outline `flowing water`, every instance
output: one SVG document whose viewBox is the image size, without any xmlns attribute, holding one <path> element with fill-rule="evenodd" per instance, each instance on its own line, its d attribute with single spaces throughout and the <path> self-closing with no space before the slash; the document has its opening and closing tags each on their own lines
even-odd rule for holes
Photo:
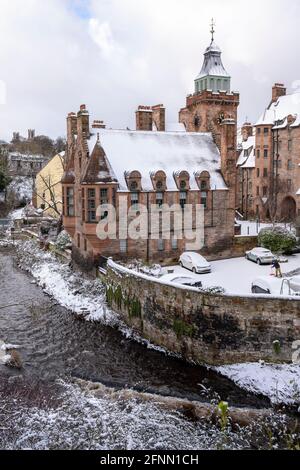
<svg viewBox="0 0 300 470">
<path fill-rule="evenodd" d="M 86 380 L 100 382 L 105 385 L 117 388 L 132 388 L 138 391 L 202 401 L 209 399 L 203 396 L 201 384 L 227 401 L 232 405 L 262 407 L 269 406 L 266 399 L 256 397 L 241 390 L 230 381 L 205 368 L 191 365 L 157 351 L 149 349 L 143 345 L 124 337 L 119 331 L 98 323 L 91 323 L 78 320 L 68 311 L 60 306 L 44 293 L 42 289 L 33 283 L 31 276 L 17 268 L 13 251 L 2 249 L 0 253 L 0 341 L 20 346 L 19 351 L 23 364 L 22 374 L 28 378 L 36 378 L 52 382 L 59 377 L 63 378 L 78 377 Z M 0 365 L 0 374 L 16 376 L 16 371 Z"/>
</svg>

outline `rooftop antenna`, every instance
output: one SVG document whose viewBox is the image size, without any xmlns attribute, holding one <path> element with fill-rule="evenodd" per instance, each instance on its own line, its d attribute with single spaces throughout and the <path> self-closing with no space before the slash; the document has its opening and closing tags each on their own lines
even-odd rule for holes
<svg viewBox="0 0 300 470">
<path fill-rule="evenodd" d="M 216 24 L 214 20 L 214 18 L 212 18 L 211 23 L 211 28 L 212 40 L 211 42 L 215 41 L 214 40 L 214 36 L 215 30 L 214 28 Z"/>
</svg>

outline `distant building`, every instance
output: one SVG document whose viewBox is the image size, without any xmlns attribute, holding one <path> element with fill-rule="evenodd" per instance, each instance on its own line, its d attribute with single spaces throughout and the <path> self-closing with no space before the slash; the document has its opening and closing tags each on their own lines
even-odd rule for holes
<svg viewBox="0 0 300 470">
<path fill-rule="evenodd" d="M 47 163 L 50 160 L 44 156 L 40 155 L 32 155 L 24 154 L 17 152 L 9 152 L 8 158 L 9 168 L 9 173 L 11 177 L 22 176 L 31 177 L 35 178 L 37 174 Z"/>
<path fill-rule="evenodd" d="M 38 209 L 40 208 L 44 210 L 44 214 L 58 219 L 62 214 L 62 186 L 61 181 L 64 171 L 64 165 L 65 151 L 52 158 L 40 172 L 36 175 L 35 188 L 35 204 Z"/>
<path fill-rule="evenodd" d="M 194 94 L 188 97 L 186 109 L 180 111 L 180 124 L 170 125 L 166 122 L 164 105 L 139 106 L 136 115 L 137 130 L 107 130 L 102 121 L 95 121 L 90 127 L 90 116 L 84 104 L 78 113 L 69 113 L 67 120 L 67 153 L 63 180 L 63 212 L 64 226 L 73 239 L 73 255 L 76 262 L 91 266 L 97 262 L 101 255 L 128 259 L 137 258 L 146 261 L 164 262 L 177 259 L 186 248 L 186 239 L 177 239 L 175 231 L 166 241 L 160 231 L 157 239 L 152 240 L 153 230 L 150 225 L 148 240 L 132 240 L 118 236 L 117 240 L 101 240 L 97 237 L 96 230 L 98 221 L 97 208 L 100 204 L 109 203 L 118 208 L 121 195 L 126 196 L 129 206 L 141 203 L 148 207 L 152 204 L 159 208 L 163 204 L 178 204 L 183 215 L 187 204 L 195 205 L 201 203 L 205 208 L 205 245 L 201 253 L 212 256 L 220 256 L 232 247 L 234 230 L 236 186 L 237 110 L 239 102 L 239 94 L 230 92 L 230 78 L 221 66 L 221 52 L 212 38 L 212 42 L 205 52 L 204 75 L 197 77 Z M 211 67 L 214 62 L 218 62 L 218 67 Z"/>
<path fill-rule="evenodd" d="M 300 92 L 286 95 L 286 87 L 282 84 L 275 84 L 272 90 L 272 101 L 261 117 L 253 127 L 249 124 L 244 125 L 244 138 L 242 144 L 243 148 L 249 151 L 249 158 L 244 160 L 245 154 L 241 154 L 238 161 L 239 173 L 243 175 L 238 187 L 237 208 L 247 217 L 256 217 L 262 220 L 269 219 L 280 221 L 294 221 L 300 214 Z"/>
</svg>

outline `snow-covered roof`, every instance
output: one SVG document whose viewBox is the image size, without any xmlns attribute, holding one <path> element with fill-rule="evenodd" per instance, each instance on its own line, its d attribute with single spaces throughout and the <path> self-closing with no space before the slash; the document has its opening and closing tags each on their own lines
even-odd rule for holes
<svg viewBox="0 0 300 470">
<path fill-rule="evenodd" d="M 211 188 L 216 189 L 228 189 L 220 172 L 221 164 L 220 154 L 211 134 L 205 133 L 167 132 L 112 130 L 103 129 L 100 133 L 100 142 L 112 169 L 112 175 L 118 180 L 121 190 L 127 190 L 127 185 L 125 179 L 125 172 L 139 171 L 142 176 L 142 189 L 147 190 L 154 190 L 150 175 L 160 170 L 165 171 L 167 178 L 167 190 L 177 190 L 174 174 L 186 170 L 190 176 L 190 183 L 191 189 L 199 189 L 194 174 L 204 171 L 209 171 L 211 178 Z M 97 135 L 92 135 L 88 142 L 90 156 L 97 142 Z"/>
<path fill-rule="evenodd" d="M 31 161 L 43 161 L 48 160 L 48 158 L 42 155 L 28 154 L 23 154 L 19 152 L 10 152 L 9 155 L 10 160 L 14 160 Z"/>
<path fill-rule="evenodd" d="M 296 122 L 291 126 L 300 125 L 300 91 L 292 94 L 279 97 L 277 101 L 272 103 L 269 108 L 267 108 L 256 124 L 256 126 L 261 125 L 272 125 L 279 121 L 283 121 L 290 115 L 295 116 L 297 123 Z M 286 121 L 284 128 L 287 124 Z"/>
<path fill-rule="evenodd" d="M 221 51 L 220 49 L 213 40 L 210 45 L 206 50 L 204 56 L 204 62 L 201 70 L 199 74 L 196 79 L 197 80 L 202 78 L 206 76 L 218 76 L 230 78 L 230 76 L 224 67 L 222 62 L 221 55 Z"/>
</svg>

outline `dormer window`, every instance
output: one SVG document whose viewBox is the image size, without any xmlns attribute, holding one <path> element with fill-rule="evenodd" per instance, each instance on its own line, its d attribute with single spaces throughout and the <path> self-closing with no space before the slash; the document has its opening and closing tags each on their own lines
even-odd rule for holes
<svg viewBox="0 0 300 470">
<path fill-rule="evenodd" d="M 161 171 L 153 172 L 150 175 L 152 183 L 154 190 L 158 192 L 162 192 L 166 191 L 167 187 L 166 182 L 166 175 L 164 171 L 160 170 Z"/>
<path fill-rule="evenodd" d="M 174 177 L 177 187 L 179 191 L 189 191 L 190 189 L 190 176 L 188 172 L 186 171 L 181 171 L 177 172 L 174 172 Z"/>
<path fill-rule="evenodd" d="M 186 190 L 187 184 L 185 180 L 181 180 L 180 183 L 180 189 L 182 190 Z"/>
<path fill-rule="evenodd" d="M 130 190 L 133 191 L 137 191 L 138 189 L 138 183 L 135 181 L 134 181 L 130 183 Z"/>
<path fill-rule="evenodd" d="M 125 178 L 127 185 L 128 188 L 130 192 L 138 192 L 142 190 L 142 186 L 141 183 L 142 177 L 140 172 L 138 171 L 133 171 L 131 172 L 125 172 Z"/>
</svg>

